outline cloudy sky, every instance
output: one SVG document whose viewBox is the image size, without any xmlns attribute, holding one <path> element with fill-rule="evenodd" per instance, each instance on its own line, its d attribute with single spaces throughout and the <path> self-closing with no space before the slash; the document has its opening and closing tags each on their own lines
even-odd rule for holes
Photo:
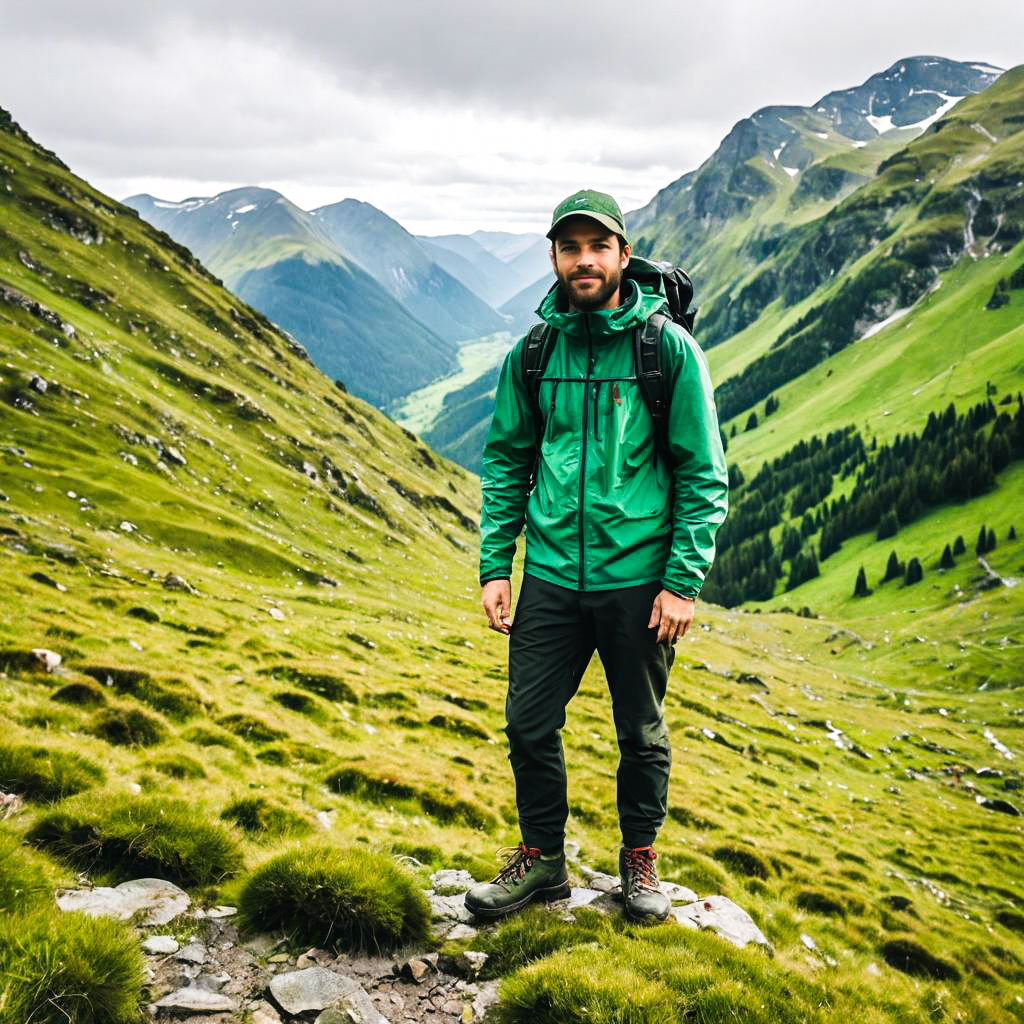
<svg viewBox="0 0 1024 1024">
<path fill-rule="evenodd" d="M 352 196 L 378 206 L 416 232 L 543 229 L 555 201 L 582 186 L 609 190 L 630 210 L 707 157 L 735 122 L 764 104 L 810 104 L 830 90 L 856 85 L 905 56 L 930 54 L 1009 67 L 1024 62 L 1024 5 L 1018 0 L 865 0 L 843 5 L 804 0 L 690 2 L 522 0 L 331 0 L 0 0 L 0 106 L 92 183 L 118 199 L 140 191 L 175 200 L 253 184 L 278 189 L 306 209 Z"/>
</svg>

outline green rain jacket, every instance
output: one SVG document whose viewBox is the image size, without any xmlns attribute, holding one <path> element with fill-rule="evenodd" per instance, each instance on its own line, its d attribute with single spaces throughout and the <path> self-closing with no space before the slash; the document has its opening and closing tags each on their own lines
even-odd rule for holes
<svg viewBox="0 0 1024 1024">
<path fill-rule="evenodd" d="M 659 276 L 645 261 L 633 259 L 623 275 L 623 304 L 611 310 L 571 313 L 559 286 L 551 289 L 537 312 L 559 334 L 541 382 L 539 400 L 542 423 L 537 423 L 522 369 L 522 338 L 505 359 L 497 387 L 495 408 L 483 456 L 480 582 L 510 577 L 518 534 L 526 524 L 525 572 L 553 584 L 582 591 L 627 587 L 660 580 L 664 588 L 682 597 L 696 597 L 714 558 L 714 537 L 727 512 L 728 479 L 709 372 L 702 351 L 686 330 L 669 320 L 663 331 L 662 370 L 671 399 L 668 432 L 672 468 L 656 455 L 654 424 L 635 378 L 632 332 L 657 310 L 668 311 Z M 535 487 L 530 489 L 538 436 L 541 440 Z"/>
</svg>

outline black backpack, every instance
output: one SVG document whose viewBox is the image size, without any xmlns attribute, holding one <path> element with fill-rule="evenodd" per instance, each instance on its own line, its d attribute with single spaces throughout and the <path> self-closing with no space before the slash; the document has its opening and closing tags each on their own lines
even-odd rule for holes
<svg viewBox="0 0 1024 1024">
<path fill-rule="evenodd" d="M 668 263 L 632 257 L 623 277 L 656 286 L 660 280 L 668 301 L 670 317 L 661 312 L 653 314 L 644 325 L 633 332 L 634 371 L 645 404 L 651 414 L 654 425 L 656 450 L 669 466 L 668 430 L 669 396 L 661 366 L 661 341 L 664 325 L 671 319 L 692 334 L 697 308 L 689 308 L 693 297 L 692 282 L 686 272 Z M 556 333 L 549 325 L 542 323 L 532 327 L 526 336 L 521 350 L 523 378 L 532 402 L 536 423 L 540 424 L 538 439 L 543 433 L 543 421 L 539 401 L 540 385 L 554 346 Z"/>
</svg>

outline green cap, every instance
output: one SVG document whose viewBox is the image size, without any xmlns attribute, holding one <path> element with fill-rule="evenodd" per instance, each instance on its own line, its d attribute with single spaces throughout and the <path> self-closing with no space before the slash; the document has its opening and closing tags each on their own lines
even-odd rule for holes
<svg viewBox="0 0 1024 1024">
<path fill-rule="evenodd" d="M 593 219 L 614 233 L 620 235 L 628 242 L 623 216 L 615 199 L 604 193 L 592 190 L 581 190 L 568 197 L 556 206 L 552 216 L 552 223 L 547 235 L 548 239 L 554 240 L 558 224 L 570 217 L 580 215 Z"/>
</svg>

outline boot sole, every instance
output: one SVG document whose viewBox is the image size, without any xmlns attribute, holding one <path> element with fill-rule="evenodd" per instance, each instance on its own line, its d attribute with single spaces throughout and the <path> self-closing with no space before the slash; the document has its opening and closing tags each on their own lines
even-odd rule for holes
<svg viewBox="0 0 1024 1024">
<path fill-rule="evenodd" d="M 473 916 L 485 920 L 494 920 L 515 912 L 535 900 L 550 902 L 568 898 L 571 894 L 571 888 L 568 881 L 561 885 L 535 890 L 523 899 L 513 904 L 499 908 L 476 908 L 467 901 L 465 905 Z"/>
</svg>

